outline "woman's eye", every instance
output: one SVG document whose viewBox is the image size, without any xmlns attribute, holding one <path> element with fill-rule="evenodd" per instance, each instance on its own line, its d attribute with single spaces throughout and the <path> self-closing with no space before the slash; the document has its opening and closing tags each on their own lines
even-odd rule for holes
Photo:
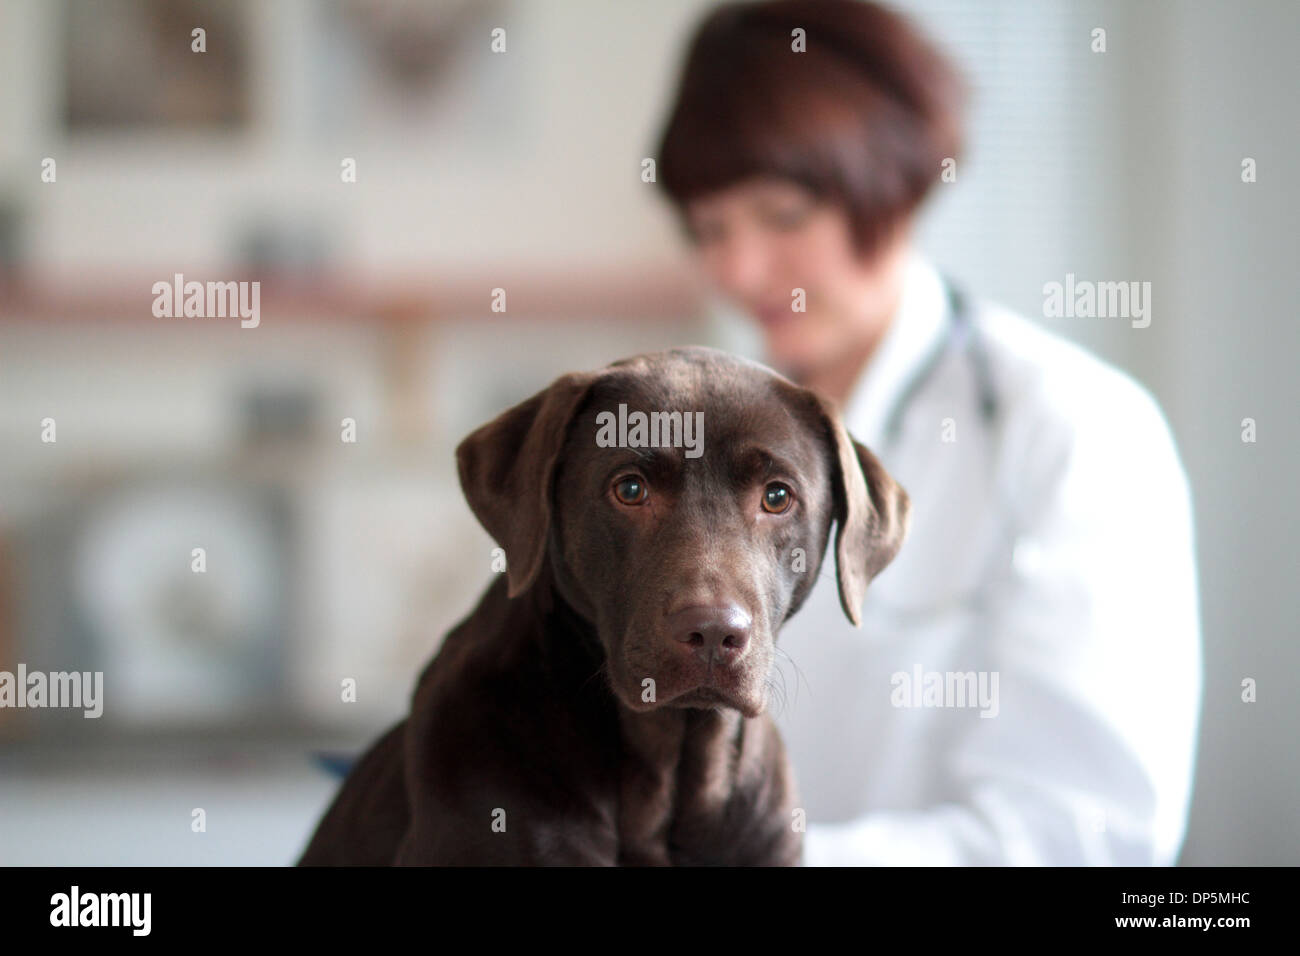
<svg viewBox="0 0 1300 956">
<path fill-rule="evenodd" d="M 689 241 L 697 245 L 704 245 L 715 241 L 721 237 L 721 231 L 719 228 L 705 225 L 691 225 L 686 228 L 686 234 Z"/>
<path fill-rule="evenodd" d="M 767 486 L 763 493 L 762 504 L 765 511 L 776 514 L 785 512 L 793 502 L 793 493 L 789 487 L 781 483 L 772 483 Z"/>
<path fill-rule="evenodd" d="M 643 480 L 634 476 L 625 476 L 617 481 L 614 485 L 614 495 L 622 503 L 628 505 L 638 505 L 645 501 L 648 493 L 647 488 Z"/>
</svg>

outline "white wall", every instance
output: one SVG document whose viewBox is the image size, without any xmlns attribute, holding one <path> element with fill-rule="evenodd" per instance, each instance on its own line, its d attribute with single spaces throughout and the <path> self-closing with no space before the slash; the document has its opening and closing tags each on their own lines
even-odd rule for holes
<svg viewBox="0 0 1300 956">
<path fill-rule="evenodd" d="M 1139 4 L 1132 11 L 1133 44 L 1150 54 L 1135 58 L 1130 68 L 1124 138 L 1130 145 L 1130 227 L 1138 270 L 1153 281 L 1160 303 L 1151 343 L 1132 359 L 1166 403 L 1191 477 L 1198 525 L 1206 674 L 1201 756 L 1185 863 L 1245 862 L 1294 865 L 1300 858 L 1300 742 L 1300 695 L 1295 694 L 1295 675 L 1300 672 L 1300 628 L 1296 624 L 1297 541 L 1300 535 L 1296 497 L 1299 334 L 1296 279 L 1300 271 L 1296 156 L 1300 156 L 1295 41 L 1300 34 L 1300 6 L 1288 0 L 1241 4 Z M 1240 162 L 1247 155 L 1258 162 L 1258 182 L 1240 182 Z M 1258 703 L 1243 704 L 1241 682 L 1248 677 L 1258 681 Z M 1241 420 L 1257 420 L 1258 443 L 1241 443 Z"/>
</svg>

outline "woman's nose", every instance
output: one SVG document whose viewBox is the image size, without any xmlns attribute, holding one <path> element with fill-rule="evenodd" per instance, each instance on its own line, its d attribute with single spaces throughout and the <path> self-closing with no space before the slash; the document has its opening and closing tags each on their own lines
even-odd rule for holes
<svg viewBox="0 0 1300 956">
<path fill-rule="evenodd" d="M 753 235 L 733 233 L 717 241 L 715 248 L 711 251 L 707 269 L 716 283 L 734 296 L 747 300 L 756 299 L 769 282 L 772 268 L 771 257 L 761 238 Z"/>
</svg>

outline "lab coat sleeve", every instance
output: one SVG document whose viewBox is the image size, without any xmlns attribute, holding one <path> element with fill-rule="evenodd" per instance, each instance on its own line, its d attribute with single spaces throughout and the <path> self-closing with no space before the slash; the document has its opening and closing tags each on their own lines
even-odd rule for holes
<svg viewBox="0 0 1300 956">
<path fill-rule="evenodd" d="M 1008 533 L 992 564 L 981 610 L 974 618 L 982 666 L 998 675 L 998 712 L 987 719 L 970 710 L 958 731 L 914 759 L 931 762 L 938 772 L 935 804 L 921 809 L 873 813 L 845 823 L 808 825 L 804 865 L 1171 865 L 1184 836 L 1199 719 L 1202 672 L 1191 506 L 1188 483 L 1164 417 L 1146 391 L 1125 378 L 1075 404 L 1045 399 L 1008 424 L 997 466 L 1006 474 Z"/>
</svg>

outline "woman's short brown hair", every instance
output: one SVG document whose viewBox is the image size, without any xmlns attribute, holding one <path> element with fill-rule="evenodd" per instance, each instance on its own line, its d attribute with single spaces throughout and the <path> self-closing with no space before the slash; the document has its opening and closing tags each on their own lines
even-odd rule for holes
<svg viewBox="0 0 1300 956">
<path fill-rule="evenodd" d="M 847 210 L 858 252 L 867 253 L 918 207 L 940 175 L 944 158 L 957 158 L 961 145 L 961 114 L 965 99 L 964 83 L 952 64 L 899 14 L 865 0 L 766 0 L 723 3 L 699 23 L 688 49 L 676 99 L 660 141 L 656 177 L 681 214 L 689 200 L 756 175 L 772 175 L 799 182 L 820 198 L 837 202 Z M 794 52 L 795 28 L 803 28 L 807 52 Z"/>
</svg>

